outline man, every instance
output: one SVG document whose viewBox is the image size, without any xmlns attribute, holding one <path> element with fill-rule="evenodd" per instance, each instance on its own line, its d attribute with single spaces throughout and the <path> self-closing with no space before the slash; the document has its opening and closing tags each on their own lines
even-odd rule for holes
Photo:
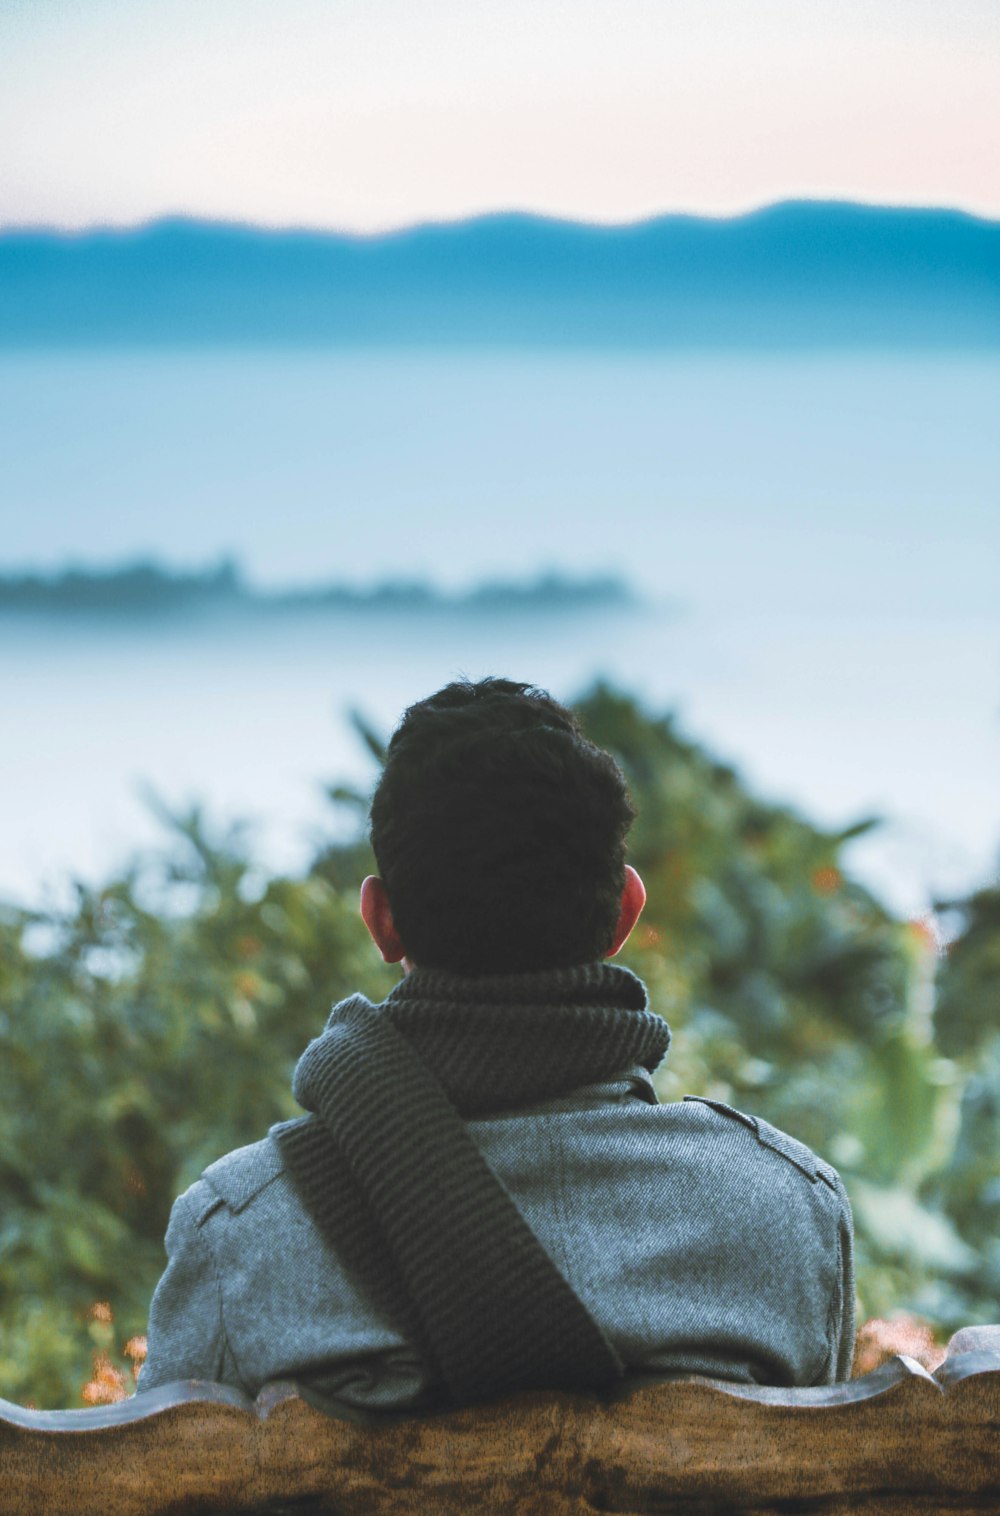
<svg viewBox="0 0 1000 1516">
<path fill-rule="evenodd" d="M 407 710 L 391 741 L 370 817 L 379 875 L 363 882 L 360 912 L 385 961 L 402 964 L 402 979 L 380 1007 L 356 996 L 336 1007 L 297 1065 L 293 1089 L 309 1116 L 275 1126 L 264 1140 L 220 1159 L 175 1204 L 167 1235 L 168 1265 L 153 1299 L 141 1391 L 182 1376 L 227 1382 L 254 1394 L 267 1379 L 293 1378 L 348 1408 L 401 1410 L 470 1402 L 529 1387 L 611 1388 L 625 1373 L 702 1373 L 745 1382 L 804 1385 L 834 1382 L 850 1374 L 854 1302 L 850 1208 L 838 1175 L 804 1146 L 760 1120 L 706 1100 L 659 1105 L 650 1077 L 668 1050 L 669 1034 L 635 975 L 613 963 L 646 899 L 638 874 L 625 863 L 625 838 L 635 812 L 616 762 L 584 737 L 571 713 L 534 687 L 494 679 L 452 684 Z"/>
</svg>

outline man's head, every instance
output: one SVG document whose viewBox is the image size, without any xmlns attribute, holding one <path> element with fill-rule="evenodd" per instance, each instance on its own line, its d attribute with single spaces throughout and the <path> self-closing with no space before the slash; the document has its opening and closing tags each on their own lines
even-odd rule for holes
<svg viewBox="0 0 1000 1516">
<path fill-rule="evenodd" d="M 381 878 L 364 881 L 361 913 L 384 957 L 469 975 L 522 972 L 585 963 L 617 952 L 642 908 L 644 893 L 637 874 L 625 865 L 625 838 L 635 812 L 616 761 L 585 738 L 572 714 L 539 688 L 500 679 L 453 683 L 406 710 L 389 744 L 386 764 L 372 802 L 371 833 Z"/>
</svg>

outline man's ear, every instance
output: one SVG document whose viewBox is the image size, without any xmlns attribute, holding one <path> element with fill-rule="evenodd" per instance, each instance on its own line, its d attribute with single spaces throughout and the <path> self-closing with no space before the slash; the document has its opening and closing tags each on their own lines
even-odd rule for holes
<svg viewBox="0 0 1000 1516">
<path fill-rule="evenodd" d="M 390 963 L 400 962 L 406 956 L 406 950 L 396 930 L 384 882 L 376 876 L 367 876 L 363 882 L 360 897 L 360 909 L 363 920 L 384 961 Z"/>
<path fill-rule="evenodd" d="M 605 956 L 612 957 L 617 954 L 624 945 L 637 921 L 646 902 L 646 891 L 640 876 L 632 866 L 625 865 L 625 881 L 622 896 L 620 912 L 611 945 Z"/>
</svg>

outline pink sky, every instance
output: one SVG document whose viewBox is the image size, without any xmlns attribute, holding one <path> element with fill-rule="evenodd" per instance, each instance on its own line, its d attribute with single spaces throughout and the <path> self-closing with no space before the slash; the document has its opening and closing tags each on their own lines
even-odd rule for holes
<svg viewBox="0 0 1000 1516">
<path fill-rule="evenodd" d="M 595 220 L 628 220 L 672 209 L 723 215 L 792 195 L 958 206 L 982 215 L 1000 217 L 1000 6 L 989 0 L 838 0 L 837 5 L 791 0 L 420 0 L 173 0 L 130 6 L 104 0 L 6 0 L 0 20 L 0 225 L 129 223 L 168 213 L 367 229 L 510 207 Z"/>
</svg>

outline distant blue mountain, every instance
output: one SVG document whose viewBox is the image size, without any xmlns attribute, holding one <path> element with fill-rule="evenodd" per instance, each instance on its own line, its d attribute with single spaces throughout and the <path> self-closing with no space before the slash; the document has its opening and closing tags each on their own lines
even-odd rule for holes
<svg viewBox="0 0 1000 1516">
<path fill-rule="evenodd" d="M 630 226 L 601 227 L 509 214 L 367 237 L 166 219 L 135 230 L 102 230 L 78 234 L 17 230 L 0 233 L 0 345 L 264 343 L 321 344 L 466 344 L 642 346 L 939 345 L 986 348 L 1000 346 L 1000 225 L 957 212 L 792 201 L 726 221 L 673 215 Z"/>
</svg>

